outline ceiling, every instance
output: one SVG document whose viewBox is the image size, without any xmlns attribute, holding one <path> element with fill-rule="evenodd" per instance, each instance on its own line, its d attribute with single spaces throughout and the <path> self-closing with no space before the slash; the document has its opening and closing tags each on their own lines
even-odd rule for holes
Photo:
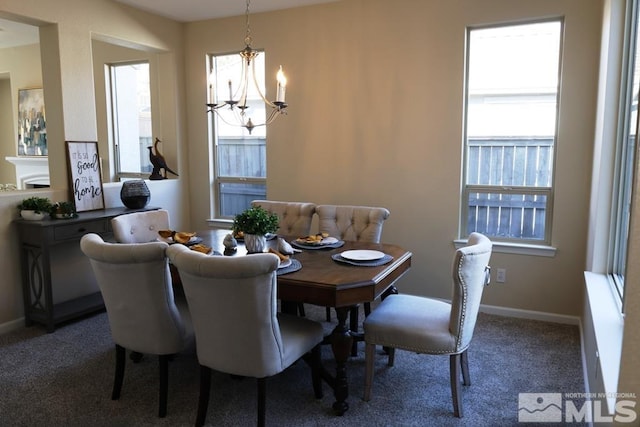
<svg viewBox="0 0 640 427">
<path fill-rule="evenodd" d="M 116 0 L 114 1 L 181 22 L 187 22 L 241 15 L 245 14 L 246 3 L 241 0 Z M 37 27 L 7 20 L 0 18 L 0 49 L 16 46 L 39 43 L 39 36 Z M 250 13 L 263 12 L 337 1 L 340 0 L 252 0 L 250 6 Z"/>
<path fill-rule="evenodd" d="M 6 48 L 16 46 L 39 43 L 39 32 L 37 27 L 3 19 L 0 19 L 0 48 Z"/>
<path fill-rule="evenodd" d="M 126 4 L 145 11 L 150 12 L 182 22 L 186 22 L 233 16 L 244 15 L 246 7 L 246 2 L 239 0 L 183 0 L 179 1 L 173 0 L 114 0 L 120 3 Z M 250 13 L 270 11 L 330 2 L 339 0 L 252 0 L 250 6 Z"/>
</svg>

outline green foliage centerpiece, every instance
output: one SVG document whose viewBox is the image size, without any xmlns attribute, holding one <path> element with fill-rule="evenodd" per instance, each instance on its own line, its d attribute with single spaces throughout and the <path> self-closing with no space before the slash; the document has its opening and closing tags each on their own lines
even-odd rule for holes
<svg viewBox="0 0 640 427">
<path fill-rule="evenodd" d="M 52 204 L 49 198 L 43 197 L 39 197 L 30 197 L 22 200 L 22 201 L 18 206 L 21 215 L 24 219 L 33 220 L 42 220 L 46 214 L 48 214 Z"/>
<path fill-rule="evenodd" d="M 233 231 L 235 236 L 242 232 L 244 236 L 245 245 L 247 252 L 252 253 L 263 252 L 266 248 L 266 234 L 276 232 L 279 226 L 278 215 L 269 212 L 260 206 L 254 206 L 235 216 L 233 224 Z"/>
</svg>

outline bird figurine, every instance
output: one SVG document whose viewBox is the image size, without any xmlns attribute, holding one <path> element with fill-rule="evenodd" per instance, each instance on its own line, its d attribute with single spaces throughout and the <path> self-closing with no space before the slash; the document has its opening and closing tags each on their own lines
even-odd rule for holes
<svg viewBox="0 0 640 427">
<path fill-rule="evenodd" d="M 156 137 L 153 147 L 151 146 L 147 147 L 149 151 L 149 155 L 150 161 L 153 167 L 152 173 L 149 179 L 154 180 L 167 179 L 167 172 L 171 173 L 177 176 L 180 176 L 167 166 L 165 159 L 161 152 L 159 150 L 158 145 L 161 141 Z"/>
<path fill-rule="evenodd" d="M 227 250 L 235 250 L 237 247 L 237 242 L 236 240 L 231 233 L 230 233 L 225 236 L 223 240 L 223 244 Z"/>
<path fill-rule="evenodd" d="M 292 246 L 282 238 L 278 237 L 277 243 L 277 247 L 279 252 L 286 255 L 290 255 L 294 253 L 294 250 Z"/>
</svg>

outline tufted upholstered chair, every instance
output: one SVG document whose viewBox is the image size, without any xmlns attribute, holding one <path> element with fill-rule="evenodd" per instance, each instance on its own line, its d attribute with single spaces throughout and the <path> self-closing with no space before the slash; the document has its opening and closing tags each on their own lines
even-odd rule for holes
<svg viewBox="0 0 640 427">
<path fill-rule="evenodd" d="M 83 236 L 80 243 L 81 249 L 89 259 L 103 297 L 116 350 L 116 364 L 115 377 L 112 395 L 113 400 L 119 399 L 124 376 L 125 364 L 125 353 L 127 349 L 135 352 L 158 355 L 160 368 L 159 417 L 166 416 L 168 383 L 168 363 L 170 356 L 180 352 L 192 344 L 193 336 L 190 318 L 185 301 L 177 301 L 174 297 L 165 251 L 169 245 L 163 242 L 155 242 L 136 244 L 107 243 L 97 234 L 90 233 Z"/>
<path fill-rule="evenodd" d="M 319 231 L 328 233 L 332 236 L 343 240 L 372 242 L 379 243 L 381 237 L 384 221 L 388 218 L 390 213 L 386 208 L 378 207 L 335 205 L 320 205 L 315 208 L 318 215 L 319 225 Z"/>
<path fill-rule="evenodd" d="M 280 373 L 300 358 L 311 352 L 312 378 L 315 397 L 322 398 L 320 352 L 319 344 L 323 341 L 323 328 L 319 323 L 300 317 L 277 313 L 277 286 L 276 271 L 280 261 L 274 254 L 264 253 L 233 257 L 209 256 L 190 250 L 182 245 L 172 245 L 167 251 L 168 257 L 179 270 L 192 318 L 195 332 L 197 357 L 200 365 L 200 392 L 196 425 L 201 426 L 205 423 L 210 393 L 211 370 L 242 376 L 257 378 L 258 390 L 258 426 L 265 424 L 266 378 Z"/>
<path fill-rule="evenodd" d="M 380 207 L 357 206 L 341 205 L 318 205 L 316 209 L 319 221 L 319 231 L 329 233 L 329 235 L 343 240 L 360 241 L 379 243 L 381 238 L 384 222 L 389 217 L 390 213 L 386 208 Z M 358 307 L 354 307 L 351 311 L 350 316 L 350 327 L 352 331 L 357 331 L 359 327 L 359 316 Z M 369 314 L 371 310 L 369 302 L 364 304 L 365 315 Z M 355 356 L 357 352 L 355 341 L 351 355 Z M 330 321 L 330 310 L 328 308 L 326 314 L 327 321 Z"/>
<path fill-rule="evenodd" d="M 490 269 L 488 265 L 492 250 L 492 242 L 480 233 L 472 233 L 469 237 L 467 246 L 456 251 L 453 264 L 453 292 L 451 304 L 440 300 L 408 295 L 390 295 L 365 319 L 364 326 L 366 347 L 365 354 L 365 382 L 364 401 L 370 400 L 374 366 L 375 345 L 390 347 L 388 365 L 393 366 L 396 348 L 418 353 L 450 356 L 450 377 L 454 414 L 457 418 L 463 416 L 460 388 L 461 372 L 464 385 L 470 385 L 467 351 L 472 339 L 484 287 L 489 283 Z"/>
<path fill-rule="evenodd" d="M 251 206 L 260 206 L 269 212 L 274 213 L 278 216 L 279 222 L 279 228 L 277 233 L 282 235 L 300 237 L 309 235 L 313 217 L 316 208 L 316 204 L 305 202 L 291 202 L 264 200 L 255 200 L 251 202 Z"/>
<path fill-rule="evenodd" d="M 169 214 L 167 210 L 159 209 L 161 210 L 155 210 L 125 214 L 115 217 L 111 220 L 111 224 L 116 241 L 120 243 L 144 243 L 158 240 L 158 230 L 165 230 L 170 229 Z"/>
</svg>

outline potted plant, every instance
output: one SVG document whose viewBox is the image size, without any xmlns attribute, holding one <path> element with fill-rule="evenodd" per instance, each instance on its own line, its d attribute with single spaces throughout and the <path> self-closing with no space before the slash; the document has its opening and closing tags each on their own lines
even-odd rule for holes
<svg viewBox="0 0 640 427">
<path fill-rule="evenodd" d="M 78 217 L 74 203 L 67 201 L 62 202 L 57 202 L 53 204 L 50 209 L 50 214 L 52 218 L 61 219 L 68 219 Z"/>
<path fill-rule="evenodd" d="M 238 235 L 241 231 L 243 234 L 246 248 L 249 253 L 263 252 L 266 248 L 266 234 L 270 233 L 274 233 L 278 230 L 279 224 L 278 215 L 269 212 L 260 206 L 254 206 L 235 216 L 232 229 L 234 235 Z"/>
<path fill-rule="evenodd" d="M 45 216 L 50 211 L 52 204 L 48 198 L 44 197 L 40 197 L 34 196 L 22 200 L 22 201 L 18 206 L 22 218 L 29 220 L 42 220 Z"/>
</svg>

